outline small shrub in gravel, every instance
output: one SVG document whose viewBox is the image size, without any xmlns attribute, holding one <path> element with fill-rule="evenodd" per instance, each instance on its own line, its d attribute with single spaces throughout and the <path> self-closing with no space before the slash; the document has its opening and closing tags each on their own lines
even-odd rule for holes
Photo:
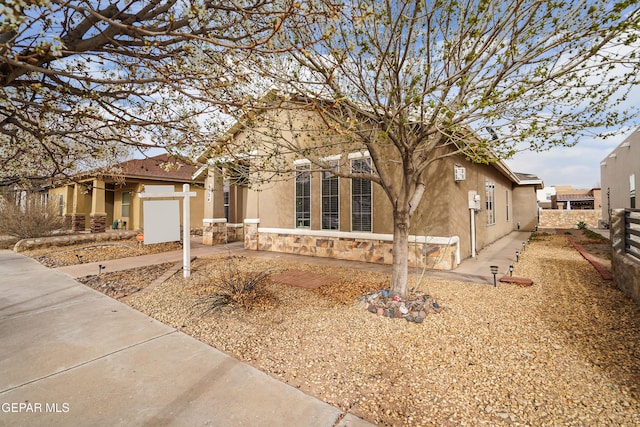
<svg viewBox="0 0 640 427">
<path fill-rule="evenodd" d="M 239 308 L 250 310 L 266 293 L 265 287 L 270 281 L 271 271 L 248 271 L 240 267 L 240 260 L 236 257 L 230 257 L 224 261 L 220 269 L 220 274 L 209 286 L 213 287 L 213 292 L 199 299 L 195 306 L 205 309 L 201 315 L 205 315 L 217 310 L 221 310 L 224 307 Z"/>
</svg>

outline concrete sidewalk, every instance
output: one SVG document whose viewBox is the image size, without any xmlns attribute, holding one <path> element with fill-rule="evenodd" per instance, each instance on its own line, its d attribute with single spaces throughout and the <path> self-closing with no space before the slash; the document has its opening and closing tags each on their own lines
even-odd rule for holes
<svg viewBox="0 0 640 427">
<path fill-rule="evenodd" d="M 46 268 L 33 260 L 9 251 L 0 251 L 0 419 L 0 426 L 130 426 L 144 425 L 193 426 L 204 425 L 227 426 L 363 426 L 369 424 L 281 382 L 127 306 L 77 282 L 67 274 Z"/>
</svg>

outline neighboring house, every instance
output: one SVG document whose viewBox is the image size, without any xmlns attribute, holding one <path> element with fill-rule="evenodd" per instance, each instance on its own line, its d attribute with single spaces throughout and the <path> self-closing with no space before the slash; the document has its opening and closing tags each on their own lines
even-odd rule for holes
<svg viewBox="0 0 640 427">
<path fill-rule="evenodd" d="M 574 189 L 570 186 L 566 185 L 564 186 L 556 186 L 556 194 L 551 196 L 551 209 L 578 210 L 601 210 L 601 188 L 583 189 Z"/>
<path fill-rule="evenodd" d="M 636 192 L 640 178 L 640 128 L 638 128 L 632 133 L 606 157 L 600 162 L 601 170 L 601 184 L 603 192 L 602 215 L 603 219 L 609 224 L 611 219 L 611 211 L 615 209 L 634 208 L 638 207 Z"/>
<path fill-rule="evenodd" d="M 552 209 L 552 196 L 556 195 L 556 186 L 546 186 L 541 190 L 537 190 L 537 197 L 538 205 L 540 209 Z"/>
<path fill-rule="evenodd" d="M 112 175 L 94 174 L 89 173 L 77 177 L 76 181 L 63 184 L 49 190 L 49 195 L 57 200 L 60 214 L 65 217 L 65 228 L 75 231 L 89 230 L 95 233 L 115 228 L 133 230 L 143 229 L 143 200 L 137 195 L 144 191 L 145 186 L 154 185 L 173 185 L 176 191 L 182 191 L 182 184 L 192 184 L 191 190 L 196 192 L 197 196 L 191 198 L 190 220 L 192 224 L 202 224 L 204 198 L 203 177 L 194 177 L 197 171 L 196 167 L 188 165 L 176 158 L 170 157 L 167 153 L 149 158 L 131 160 L 115 165 Z"/>
<path fill-rule="evenodd" d="M 223 181 L 220 177 L 221 159 L 209 159 L 209 172 L 205 185 L 211 196 L 205 204 L 205 243 L 213 244 L 229 240 L 224 232 L 224 222 L 244 223 L 245 247 L 249 249 L 280 252 L 382 263 L 392 263 L 393 219 L 391 204 L 380 186 L 369 181 L 338 177 L 328 172 L 314 172 L 308 159 L 289 157 L 289 168 L 296 170 L 284 179 L 271 182 L 256 189 Z M 463 258 L 474 256 L 480 249 L 515 230 L 536 230 L 538 209 L 535 191 L 543 187 L 542 181 L 534 175 L 513 173 L 503 161 L 487 164 L 470 163 L 462 156 L 452 156 L 431 165 L 426 180 L 429 184 L 412 220 L 409 265 L 441 269 L 454 269 Z M 352 169 L 372 167 L 367 151 L 333 153 L 330 157 Z M 235 126 L 222 140 L 251 138 L 251 131 Z"/>
</svg>

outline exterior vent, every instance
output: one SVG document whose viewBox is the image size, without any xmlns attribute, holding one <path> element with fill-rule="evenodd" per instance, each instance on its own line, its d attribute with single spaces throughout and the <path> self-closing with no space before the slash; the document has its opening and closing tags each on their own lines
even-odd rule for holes
<svg viewBox="0 0 640 427">
<path fill-rule="evenodd" d="M 466 170 L 464 167 L 456 166 L 454 168 L 454 179 L 456 182 L 460 181 L 464 181 L 466 178 Z"/>
</svg>

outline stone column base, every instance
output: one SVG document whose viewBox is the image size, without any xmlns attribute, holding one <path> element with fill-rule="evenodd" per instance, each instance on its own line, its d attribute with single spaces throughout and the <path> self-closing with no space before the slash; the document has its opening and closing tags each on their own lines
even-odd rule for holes
<svg viewBox="0 0 640 427">
<path fill-rule="evenodd" d="M 90 220 L 91 233 L 101 233 L 106 231 L 106 215 L 91 215 Z"/>
<path fill-rule="evenodd" d="M 227 229 L 226 218 L 217 218 L 213 219 L 203 219 L 203 244 L 208 245 L 217 245 L 224 244 L 228 243 L 227 234 Z"/>
<path fill-rule="evenodd" d="M 71 230 L 74 231 L 85 231 L 85 215 L 79 214 L 73 214 L 71 217 Z"/>
<path fill-rule="evenodd" d="M 258 228 L 260 223 L 259 219 L 245 219 L 244 224 L 244 248 L 251 250 L 259 250 L 259 239 Z"/>
</svg>

